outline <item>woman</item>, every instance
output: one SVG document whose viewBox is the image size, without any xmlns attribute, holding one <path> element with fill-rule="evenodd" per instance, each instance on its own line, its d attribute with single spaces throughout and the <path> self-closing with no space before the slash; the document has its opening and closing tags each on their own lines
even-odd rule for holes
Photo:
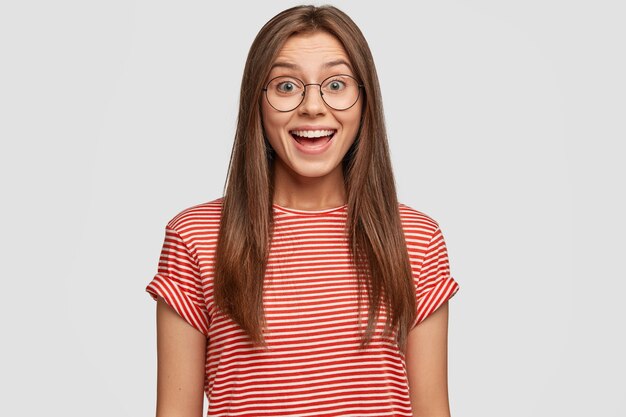
<svg viewBox="0 0 626 417">
<path fill-rule="evenodd" d="M 460 287 L 450 275 L 445 242 L 434 219 L 397 201 L 386 136 L 378 80 L 369 47 L 360 30 L 348 16 L 334 7 L 299 6 L 281 12 L 263 27 L 252 44 L 244 71 L 237 128 L 224 196 L 183 210 L 168 222 L 158 272 L 146 289 L 157 302 L 158 393 L 157 416 L 178 415 L 201 416 L 204 392 L 209 400 L 208 416 L 340 416 L 449 416 L 447 381 L 447 341 L 448 301 Z"/>
</svg>

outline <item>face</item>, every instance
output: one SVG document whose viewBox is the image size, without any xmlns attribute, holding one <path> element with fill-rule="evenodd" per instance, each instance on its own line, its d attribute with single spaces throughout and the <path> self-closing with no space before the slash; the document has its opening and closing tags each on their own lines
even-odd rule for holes
<svg viewBox="0 0 626 417">
<path fill-rule="evenodd" d="M 264 96 L 262 102 L 262 121 L 266 136 L 276 155 L 275 164 L 277 180 L 279 175 L 288 175 L 297 180 L 310 179 L 331 176 L 342 178 L 341 161 L 356 138 L 361 117 L 362 92 L 355 104 L 347 110 L 335 110 L 325 104 L 320 94 L 320 87 L 316 85 L 306 86 L 304 101 L 294 110 L 287 112 L 281 112 L 272 107 Z M 305 83 L 319 83 L 331 76 L 338 74 L 347 74 L 355 77 L 347 53 L 337 38 L 325 32 L 316 32 L 294 35 L 288 39 L 278 54 L 266 82 L 278 76 L 290 76 L 298 78 Z M 280 88 L 289 89 L 293 87 L 286 84 Z M 340 84 L 330 84 L 330 88 L 337 88 Z M 314 136 L 322 136 L 319 140 Z"/>
</svg>

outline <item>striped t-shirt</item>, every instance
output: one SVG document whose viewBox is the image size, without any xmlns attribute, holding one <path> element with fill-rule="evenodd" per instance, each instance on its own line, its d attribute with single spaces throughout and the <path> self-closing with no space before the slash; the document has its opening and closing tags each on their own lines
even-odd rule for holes
<svg viewBox="0 0 626 417">
<path fill-rule="evenodd" d="M 273 205 L 274 229 L 265 277 L 263 298 L 267 327 L 264 332 L 267 348 L 255 347 L 240 327 L 216 307 L 213 297 L 214 256 L 219 228 L 222 198 L 184 209 L 167 223 L 157 273 L 145 289 L 155 301 L 159 295 L 187 322 L 207 337 L 204 390 L 208 400 L 208 416 L 412 416 L 404 356 L 395 343 L 381 336 L 386 316 L 383 309 L 379 317 L 374 338 L 366 350 L 359 350 L 360 340 L 355 270 L 350 261 L 346 229 L 347 205 L 318 211 L 304 211 Z M 458 291 L 460 285 L 451 277 L 445 241 L 437 222 L 428 216 L 403 204 L 398 204 L 416 289 L 417 315 L 414 326 L 421 322 Z M 363 296 L 361 324 L 365 326 L 367 317 L 367 296 Z"/>
</svg>

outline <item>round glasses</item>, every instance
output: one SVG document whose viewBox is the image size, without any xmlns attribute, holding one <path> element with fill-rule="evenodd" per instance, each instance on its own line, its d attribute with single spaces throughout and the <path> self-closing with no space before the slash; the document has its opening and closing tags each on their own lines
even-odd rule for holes
<svg viewBox="0 0 626 417">
<path fill-rule="evenodd" d="M 306 84 L 299 79 L 291 76 L 281 76 L 271 79 L 263 90 L 265 93 L 268 103 L 276 110 L 282 112 L 288 112 L 296 109 L 304 100 L 306 92 L 306 86 L 315 85 L 320 87 L 320 94 L 322 99 L 326 105 L 335 110 L 347 110 L 357 102 L 360 95 L 360 91 L 363 86 L 352 76 L 345 74 L 337 74 L 327 78 L 319 84 L 313 83 Z"/>
</svg>

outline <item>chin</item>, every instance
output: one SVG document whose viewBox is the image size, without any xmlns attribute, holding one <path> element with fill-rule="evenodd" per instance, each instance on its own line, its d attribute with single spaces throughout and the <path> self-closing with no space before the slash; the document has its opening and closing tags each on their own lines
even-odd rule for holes
<svg viewBox="0 0 626 417">
<path fill-rule="evenodd" d="M 304 168 L 300 169 L 297 169 L 293 171 L 298 175 L 302 177 L 309 178 L 319 178 L 324 177 L 328 175 L 332 172 L 332 170 L 324 169 L 309 169 Z"/>
<path fill-rule="evenodd" d="M 340 167 L 333 166 L 329 166 L 325 164 L 321 166 L 311 164 L 307 166 L 307 164 L 297 164 L 291 165 L 291 172 L 301 177 L 310 178 L 318 178 L 325 177 L 332 173 Z"/>
</svg>

